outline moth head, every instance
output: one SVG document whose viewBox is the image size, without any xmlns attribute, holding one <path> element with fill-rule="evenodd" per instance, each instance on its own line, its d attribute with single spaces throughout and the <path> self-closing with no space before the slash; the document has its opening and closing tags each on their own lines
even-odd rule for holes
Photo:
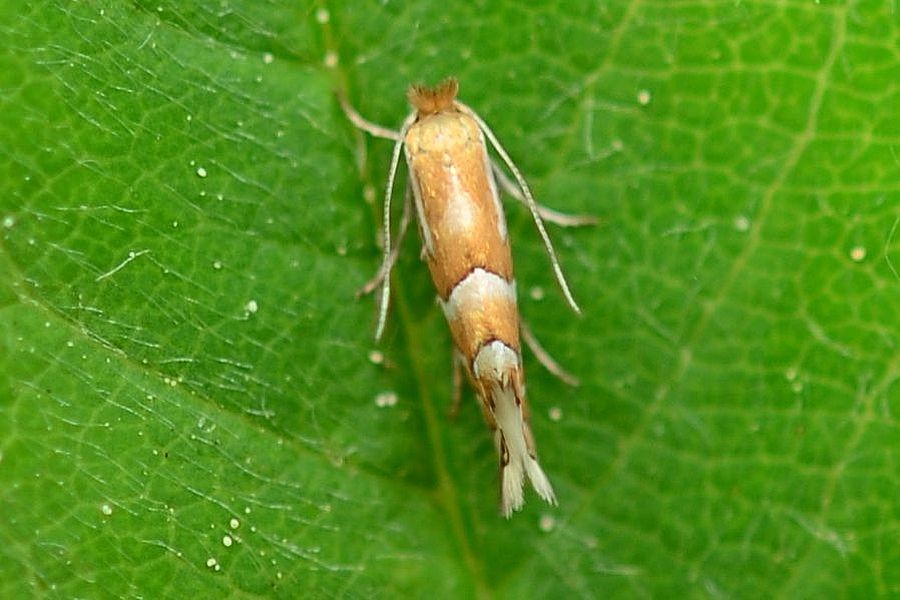
<svg viewBox="0 0 900 600">
<path fill-rule="evenodd" d="M 459 86 L 458 81 L 451 76 L 436 86 L 432 87 L 421 85 L 412 85 L 406 95 L 420 117 L 435 114 L 453 109 Z"/>
</svg>

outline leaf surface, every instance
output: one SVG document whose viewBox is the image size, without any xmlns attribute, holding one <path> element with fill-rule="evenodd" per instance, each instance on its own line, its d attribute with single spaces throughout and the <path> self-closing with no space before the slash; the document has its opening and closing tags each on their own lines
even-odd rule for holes
<svg viewBox="0 0 900 600">
<path fill-rule="evenodd" d="M 61 2 L 0 4 L 0 300 L 0 558 L 0 596 L 323 597 L 874 596 L 900 593 L 896 403 L 900 400 L 900 209 L 900 27 L 889 3 L 622 3 L 567 5 L 222 2 Z M 544 346 L 583 383 L 570 390 L 526 356 L 535 435 L 561 506 L 548 508 L 531 493 L 524 511 L 507 523 L 496 511 L 496 457 L 470 392 L 455 423 L 444 418 L 450 399 L 450 339 L 413 239 L 403 247 L 385 342 L 373 345 L 374 303 L 352 297 L 378 266 L 378 203 L 391 143 L 362 137 L 342 116 L 333 92 L 343 88 L 364 117 L 394 127 L 405 117 L 404 87 L 458 75 L 463 99 L 489 122 L 546 205 L 603 219 L 596 229 L 550 230 L 585 317 L 567 313 L 526 211 L 508 203 L 522 312 Z"/>
</svg>

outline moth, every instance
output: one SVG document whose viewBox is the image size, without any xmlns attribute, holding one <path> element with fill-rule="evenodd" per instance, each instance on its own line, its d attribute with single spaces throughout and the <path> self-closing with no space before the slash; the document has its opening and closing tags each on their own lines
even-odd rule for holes
<svg viewBox="0 0 900 600">
<path fill-rule="evenodd" d="M 524 339 L 542 363 L 566 382 L 577 384 L 576 380 L 557 365 L 520 321 L 507 225 L 497 186 L 501 186 L 527 206 L 548 254 L 555 276 L 570 307 L 580 315 L 580 310 L 571 293 L 543 223 L 543 218 L 568 226 L 596 223 L 593 217 L 564 215 L 538 205 L 522 175 L 487 124 L 470 108 L 457 100 L 458 82 L 451 78 L 435 87 L 411 86 L 406 96 L 414 109 L 397 132 L 366 121 L 342 98 L 343 108 L 355 126 L 373 135 L 394 140 L 383 209 L 383 260 L 377 275 L 360 290 L 366 294 L 382 286 L 376 340 L 381 338 L 385 324 L 390 293 L 390 275 L 410 219 L 410 212 L 414 209 L 425 258 L 454 342 L 453 412 L 460 403 L 461 369 L 465 371 L 477 395 L 485 419 L 491 429 L 499 457 L 501 512 L 507 519 L 524 505 L 523 487 L 526 477 L 539 496 L 552 505 L 558 503 L 552 486 L 539 463 L 530 424 L 520 340 Z M 409 176 L 397 243 L 391 243 L 391 200 L 401 152 L 405 155 Z M 486 138 L 512 174 L 515 185 L 489 157 Z"/>
</svg>

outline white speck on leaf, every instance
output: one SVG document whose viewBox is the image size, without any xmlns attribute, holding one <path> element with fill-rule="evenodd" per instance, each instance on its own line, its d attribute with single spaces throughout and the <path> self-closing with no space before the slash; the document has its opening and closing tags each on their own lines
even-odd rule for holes
<svg viewBox="0 0 900 600">
<path fill-rule="evenodd" d="M 550 515 L 542 515 L 539 521 L 539 528 L 544 532 L 550 532 L 555 528 L 556 522 L 554 517 Z"/>
<path fill-rule="evenodd" d="M 744 215 L 740 215 L 734 219 L 734 226 L 737 231 L 744 232 L 748 231 L 750 228 L 750 219 Z"/>
<path fill-rule="evenodd" d="M 365 184 L 363 191 L 363 196 L 366 203 L 371 204 L 375 202 L 377 192 L 376 191 L 375 187 L 370 184 Z"/>
<path fill-rule="evenodd" d="M 378 393 L 375 398 L 375 404 L 380 408 L 392 407 L 396 405 L 398 401 L 398 397 L 396 393 L 397 392 L 389 391 Z"/>
</svg>

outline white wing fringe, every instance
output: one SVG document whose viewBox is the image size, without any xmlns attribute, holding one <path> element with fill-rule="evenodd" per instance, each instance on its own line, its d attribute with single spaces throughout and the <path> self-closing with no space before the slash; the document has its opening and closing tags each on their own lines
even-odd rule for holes
<svg viewBox="0 0 900 600">
<path fill-rule="evenodd" d="M 526 476 L 539 496 L 552 505 L 558 504 L 553 489 L 546 475 L 540 466 L 528 441 L 531 437 L 528 424 L 524 420 L 520 403 L 518 403 L 512 386 L 503 386 L 498 383 L 491 386 L 493 405 L 493 413 L 496 423 L 495 439 L 501 463 L 501 510 L 504 517 L 509 518 L 513 512 L 520 510 L 524 504 L 524 481 Z"/>
</svg>

